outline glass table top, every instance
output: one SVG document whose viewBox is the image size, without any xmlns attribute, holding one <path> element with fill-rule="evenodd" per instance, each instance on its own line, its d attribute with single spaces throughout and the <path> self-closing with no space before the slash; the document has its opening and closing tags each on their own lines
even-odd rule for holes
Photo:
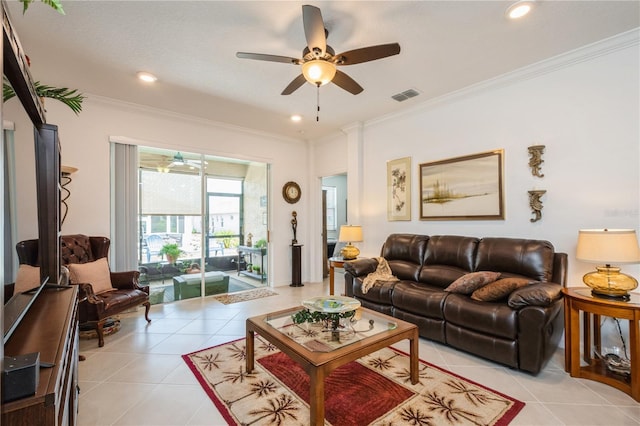
<svg viewBox="0 0 640 426">
<path fill-rule="evenodd" d="M 349 345 L 367 338 L 387 331 L 396 329 L 398 325 L 393 318 L 360 308 L 356 309 L 355 315 L 351 318 L 340 319 L 340 326 L 334 331 L 328 322 L 294 324 L 292 316 L 305 308 L 300 307 L 290 310 L 268 315 L 264 318 L 267 324 L 309 350 L 315 352 L 329 352 Z"/>
<path fill-rule="evenodd" d="M 615 302 L 628 305 L 640 306 L 640 294 L 632 292 L 629 293 L 630 298 L 627 300 L 614 298 L 610 298 L 592 294 L 591 289 L 589 288 L 575 287 L 570 288 L 577 294 L 583 297 L 585 297 L 608 302 Z"/>
</svg>

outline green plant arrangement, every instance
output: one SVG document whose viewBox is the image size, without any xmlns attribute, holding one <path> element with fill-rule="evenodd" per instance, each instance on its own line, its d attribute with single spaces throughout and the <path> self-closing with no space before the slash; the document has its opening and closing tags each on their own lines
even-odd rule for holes
<svg viewBox="0 0 640 426">
<path fill-rule="evenodd" d="M 184 254 L 184 251 L 179 248 L 178 244 L 174 243 L 167 243 L 159 250 L 159 254 L 165 255 L 170 263 L 174 263 L 178 259 L 180 255 Z"/>
<path fill-rule="evenodd" d="M 49 98 L 57 100 L 68 106 L 74 113 L 79 114 L 82 110 L 82 104 L 85 97 L 83 94 L 74 89 L 64 88 L 57 88 L 42 84 L 38 80 L 34 84 L 37 96 L 43 98 Z M 16 93 L 5 77 L 3 83 L 3 103 L 16 96 Z"/>
<path fill-rule="evenodd" d="M 267 247 L 267 243 L 266 239 L 259 239 L 254 245 L 254 247 L 259 248 L 265 248 Z"/>
<path fill-rule="evenodd" d="M 340 322 L 341 319 L 350 319 L 356 314 L 356 310 L 347 311 L 345 312 L 329 313 L 317 311 L 311 311 L 308 309 L 304 309 L 292 315 L 293 324 L 312 323 L 322 323 L 325 328 L 334 331 L 341 327 Z"/>
<path fill-rule="evenodd" d="M 63 15 L 65 15 L 65 13 L 61 4 L 59 0 L 41 0 L 41 2 L 52 7 L 53 8 L 59 13 Z M 34 2 L 36 0 L 20 0 L 23 4 L 23 15 L 27 10 L 30 4 Z"/>
</svg>

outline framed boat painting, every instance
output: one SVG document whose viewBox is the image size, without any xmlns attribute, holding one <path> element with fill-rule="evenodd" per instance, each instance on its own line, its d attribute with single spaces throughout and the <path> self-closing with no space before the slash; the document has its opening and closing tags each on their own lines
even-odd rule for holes
<svg viewBox="0 0 640 426">
<path fill-rule="evenodd" d="M 411 221 L 411 157 L 406 157 L 387 162 L 387 199 L 388 203 L 387 212 L 388 221 Z"/>
<path fill-rule="evenodd" d="M 420 164 L 420 220 L 504 220 L 503 181 L 503 149 L 483 153 Z"/>
</svg>

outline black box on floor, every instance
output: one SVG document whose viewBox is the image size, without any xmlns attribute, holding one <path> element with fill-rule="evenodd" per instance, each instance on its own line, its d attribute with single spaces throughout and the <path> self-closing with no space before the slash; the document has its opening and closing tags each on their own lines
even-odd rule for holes
<svg viewBox="0 0 640 426">
<path fill-rule="evenodd" d="M 2 402 L 7 402 L 35 394 L 39 380 L 39 352 L 10 357 L 4 357 L 4 369 L 2 373 Z"/>
</svg>

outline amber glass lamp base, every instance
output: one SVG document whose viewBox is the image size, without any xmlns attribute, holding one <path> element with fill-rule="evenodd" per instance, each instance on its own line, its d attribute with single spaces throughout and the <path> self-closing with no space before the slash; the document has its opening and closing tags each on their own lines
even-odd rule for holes
<svg viewBox="0 0 640 426">
<path fill-rule="evenodd" d="M 583 276 L 583 280 L 586 285 L 592 289 L 592 294 L 599 296 L 626 300 L 630 298 L 628 292 L 638 287 L 637 279 L 625 274 L 620 273 L 620 268 L 608 266 L 596 267 L 597 271 L 588 273 Z"/>
<path fill-rule="evenodd" d="M 359 249 L 351 244 L 347 244 L 341 251 L 342 256 L 344 260 L 352 260 L 357 258 L 360 253 Z"/>
</svg>

